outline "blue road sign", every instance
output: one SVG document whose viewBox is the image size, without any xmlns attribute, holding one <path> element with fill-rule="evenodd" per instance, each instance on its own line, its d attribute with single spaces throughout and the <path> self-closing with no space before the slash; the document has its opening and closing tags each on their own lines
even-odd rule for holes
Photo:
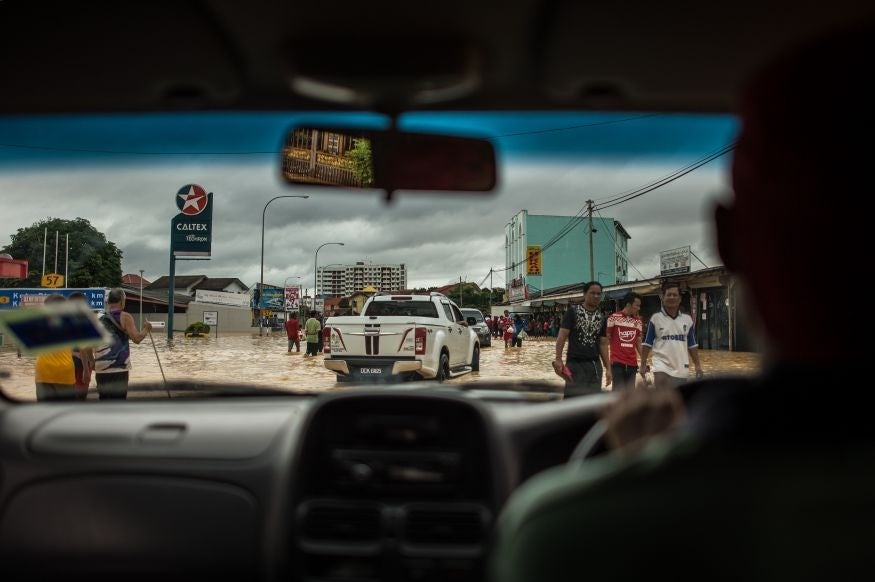
<svg viewBox="0 0 875 582">
<path fill-rule="evenodd" d="M 56 289 L 46 288 L 8 288 L 0 290 L 0 310 L 16 309 L 22 307 L 35 306 L 41 304 L 46 296 L 57 293 L 69 297 L 72 293 L 80 292 L 84 294 L 92 310 L 104 310 L 106 289 L 102 288 L 83 288 L 79 289 L 73 288 Z"/>
</svg>

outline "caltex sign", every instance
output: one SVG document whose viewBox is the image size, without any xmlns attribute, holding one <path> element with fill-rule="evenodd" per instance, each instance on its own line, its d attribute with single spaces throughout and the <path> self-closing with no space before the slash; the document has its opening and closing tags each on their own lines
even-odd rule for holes
<svg viewBox="0 0 875 582">
<path fill-rule="evenodd" d="M 171 221 L 171 251 L 173 256 L 200 256 L 209 257 L 211 253 L 212 225 L 212 193 L 207 193 L 201 186 L 194 184 L 188 184 L 179 189 L 176 195 L 176 205 L 180 211 Z"/>
</svg>

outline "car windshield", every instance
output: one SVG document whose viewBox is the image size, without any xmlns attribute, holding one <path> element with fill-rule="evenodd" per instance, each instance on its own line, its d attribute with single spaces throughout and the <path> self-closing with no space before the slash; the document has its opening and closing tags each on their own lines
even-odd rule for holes
<svg viewBox="0 0 875 582">
<path fill-rule="evenodd" d="M 478 310 L 466 309 L 462 309 L 462 313 L 467 317 L 473 317 L 478 324 L 484 322 L 484 318 L 482 314 Z"/>
<path fill-rule="evenodd" d="M 429 193 L 397 191 L 389 205 L 378 191 L 287 184 L 280 174 L 280 156 L 289 130 L 313 121 L 313 115 L 292 112 L 17 116 L 0 118 L 0 186 L 5 200 L 0 218 L 0 248 L 5 266 L 0 284 L 0 314 L 43 303 L 47 295 L 81 293 L 95 317 L 116 310 L 103 324 L 111 336 L 120 311 L 130 315 L 129 398 L 137 397 L 137 387 L 189 382 L 212 386 L 246 385 L 292 392 L 319 392 L 335 388 L 342 372 L 327 368 L 323 341 L 341 341 L 323 333 L 336 321 L 368 315 L 437 316 L 436 303 L 384 302 L 365 304 L 376 292 L 434 293 L 486 315 L 521 314 L 529 337 L 514 349 L 473 338 L 465 350 L 478 349 L 479 369 L 449 380 L 456 384 L 528 377 L 561 387 L 564 381 L 550 367 L 555 338 L 565 312 L 584 299 L 583 283 L 597 280 L 602 286 L 601 307 L 605 314 L 620 310 L 629 291 L 641 294 L 643 321 L 660 310 L 660 286 L 669 279 L 680 282 L 681 307 L 694 321 L 704 369 L 710 374 L 755 372 L 760 362 L 737 315 L 728 275 L 717 254 L 711 228 L 712 206 L 728 192 L 728 161 L 738 125 L 733 116 L 638 112 L 413 112 L 397 118 L 400 129 L 488 138 L 498 162 L 496 191 L 489 193 Z M 0 346 L 0 383 L 4 394 L 19 400 L 35 400 L 39 354 L 27 352 L 6 328 Z M 375 113 L 319 114 L 320 125 L 386 127 L 389 119 Z M 328 163 L 349 154 L 343 143 L 328 136 L 320 159 Z M 99 398 L 96 372 L 85 387 L 88 401 Z M 316 357 L 303 356 L 306 343 L 319 342 Z M 196 250 L 171 256 L 171 242 Z M 124 300 L 109 307 L 112 289 L 122 290 Z M 302 345 L 292 348 L 291 333 Z"/>
<path fill-rule="evenodd" d="M 438 318 L 438 313 L 434 304 L 430 302 L 418 301 L 374 301 L 369 304 L 364 313 L 367 316 L 411 316 L 431 318 Z"/>
</svg>

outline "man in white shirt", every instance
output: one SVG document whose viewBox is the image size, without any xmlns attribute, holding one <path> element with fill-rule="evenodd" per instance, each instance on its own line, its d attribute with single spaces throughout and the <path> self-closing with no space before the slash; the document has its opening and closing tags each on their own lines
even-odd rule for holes
<svg viewBox="0 0 875 582">
<path fill-rule="evenodd" d="M 703 373 L 698 353 L 692 317 L 680 311 L 681 294 L 679 284 L 670 283 L 663 289 L 662 310 L 651 316 L 645 337 L 642 343 L 642 364 L 638 372 L 643 375 L 648 371 L 647 360 L 652 351 L 652 370 L 654 374 L 654 383 L 656 388 L 666 388 L 681 385 L 687 381 L 689 374 L 689 362 L 691 358 L 696 368 L 696 377 L 701 377 Z"/>
</svg>

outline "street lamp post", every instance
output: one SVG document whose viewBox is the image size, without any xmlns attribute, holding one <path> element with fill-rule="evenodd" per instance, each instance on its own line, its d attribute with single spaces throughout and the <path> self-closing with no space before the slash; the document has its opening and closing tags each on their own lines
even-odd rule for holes
<svg viewBox="0 0 875 582">
<path fill-rule="evenodd" d="M 139 328 L 142 329 L 143 323 L 143 279 L 144 269 L 139 270 L 140 275 L 140 279 L 139 284 L 140 287 L 139 292 Z"/>
<path fill-rule="evenodd" d="M 314 298 L 313 309 L 315 309 L 315 300 L 318 295 L 318 253 L 321 248 L 327 245 L 337 245 L 344 246 L 344 242 L 326 242 L 317 247 L 315 251 L 314 266 Z"/>
<path fill-rule="evenodd" d="M 306 199 L 310 197 L 307 195 L 280 195 L 269 200 L 264 206 L 263 210 L 261 236 L 261 258 L 260 263 L 259 296 L 259 303 L 255 306 L 259 311 L 259 335 L 263 335 L 263 328 L 260 310 L 261 297 L 263 293 L 264 255 L 265 225 L 265 220 L 267 207 L 275 200 L 282 198 L 297 198 Z"/>
</svg>

